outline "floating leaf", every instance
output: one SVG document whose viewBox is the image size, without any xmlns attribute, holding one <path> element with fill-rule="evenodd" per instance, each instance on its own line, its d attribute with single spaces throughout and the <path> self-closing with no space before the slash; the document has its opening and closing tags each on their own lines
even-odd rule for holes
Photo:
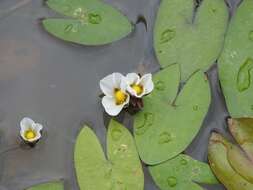
<svg viewBox="0 0 253 190">
<path fill-rule="evenodd" d="M 228 12 L 224 0 L 204 0 L 197 9 L 197 13 L 195 15 L 194 0 L 163 0 L 160 6 L 155 27 L 155 49 L 160 63 L 163 68 L 174 63 L 179 63 L 181 70 L 181 77 L 184 82 L 190 75 L 199 69 L 206 70 L 210 65 L 214 63 L 218 56 L 223 45 L 224 37 L 226 30 L 226 25 L 228 18 Z"/>
<path fill-rule="evenodd" d="M 228 190 L 253 190 L 253 184 L 246 180 L 248 179 L 252 179 L 252 169 L 253 165 L 249 163 L 249 161 L 245 155 L 241 152 L 239 148 L 234 145 L 230 143 L 220 135 L 216 133 L 213 133 L 210 140 L 208 150 L 208 158 L 212 169 L 215 174 L 220 181 L 225 185 Z"/>
<path fill-rule="evenodd" d="M 131 135 L 127 129 L 120 124 L 113 120 L 110 123 L 107 135 L 107 155 L 108 161 L 105 157 L 101 146 L 95 134 L 88 127 L 84 127 L 81 131 L 77 139 L 75 150 L 75 164 L 76 172 L 80 190 L 100 190 L 98 189 L 109 190 L 114 189 L 121 190 L 130 189 L 139 190 L 143 190 L 144 186 L 144 178 L 141 164 L 136 149 L 135 144 Z"/>
<path fill-rule="evenodd" d="M 252 12 L 253 8 L 253 0 L 243 0 L 235 15 L 233 16 L 229 27 L 227 36 L 225 42 L 224 50 L 218 63 L 219 69 L 219 75 L 223 92 L 225 97 L 228 109 L 230 113 L 233 118 L 248 117 L 253 117 L 253 89 L 252 80 L 253 56 L 252 52 L 253 46 L 253 16 Z"/>
<path fill-rule="evenodd" d="M 210 91 L 208 82 L 204 74 L 200 71 L 196 72 L 187 82 L 177 97 L 177 94 L 180 77 L 179 66 L 176 64 L 164 69 L 154 76 L 155 89 L 152 93 L 144 98 L 144 109 L 135 115 L 134 128 L 135 139 L 141 159 L 146 163 L 152 165 L 160 163 L 174 157 L 183 151 L 191 142 L 198 132 L 200 128 L 205 115 L 208 109 L 210 101 Z"/>
<path fill-rule="evenodd" d="M 177 190 L 202 190 L 202 188 L 196 183 L 214 184 L 218 183 L 211 170 L 208 164 L 195 160 L 190 157 L 182 154 L 178 156 L 161 164 L 154 166 L 149 167 L 149 171 L 150 171 L 153 178 L 161 190 L 172 190 L 170 189 Z"/>
<path fill-rule="evenodd" d="M 40 184 L 29 188 L 25 190 L 64 190 L 64 187 L 63 182 L 59 182 L 60 181 L 56 182 L 53 182 Z"/>
<path fill-rule="evenodd" d="M 124 37 L 129 34 L 132 30 L 132 26 L 128 19 L 124 16 L 118 11 L 114 8 L 106 4 L 101 1 L 95 0 L 48 0 L 47 3 L 49 7 L 58 12 L 70 18 L 63 18 L 47 19 L 43 20 L 43 25 L 46 30 L 50 33 L 59 38 L 63 40 L 77 43 L 87 45 L 100 45 L 110 43 L 120 39 Z"/>
</svg>

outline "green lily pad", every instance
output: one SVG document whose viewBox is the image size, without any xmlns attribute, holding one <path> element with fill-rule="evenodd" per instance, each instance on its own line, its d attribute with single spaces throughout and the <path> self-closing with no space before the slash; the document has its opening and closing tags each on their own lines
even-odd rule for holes
<svg viewBox="0 0 253 190">
<path fill-rule="evenodd" d="M 210 101 L 210 91 L 208 81 L 205 75 L 200 71 L 196 72 L 187 82 L 181 91 L 177 97 L 177 95 L 180 77 L 179 65 L 175 64 L 162 70 L 158 73 L 154 75 L 153 81 L 155 86 L 154 91 L 143 99 L 144 103 L 144 107 L 142 111 L 138 112 L 135 116 L 134 121 L 134 134 L 139 154 L 142 160 L 146 163 L 150 165 L 158 164 L 174 157 L 182 152 L 189 145 L 200 129 L 202 122 L 208 110 Z"/>
<path fill-rule="evenodd" d="M 57 181 L 58 182 L 53 182 L 40 184 L 29 188 L 25 190 L 64 190 L 64 187 L 63 182 Z"/>
<path fill-rule="evenodd" d="M 52 18 L 43 20 L 43 25 L 46 30 L 53 35 L 63 40 L 77 43 L 85 45 L 100 45 L 110 43 L 120 39 L 124 37 L 129 34 L 132 30 L 132 25 L 125 16 L 124 16 L 117 10 L 111 6 L 101 1 L 95 0 L 48 0 L 47 5 L 54 10 L 65 16 L 70 18 Z"/>
<path fill-rule="evenodd" d="M 228 18 L 228 11 L 224 0 L 203 0 L 195 16 L 194 1 L 192 0 L 163 0 L 160 6 L 155 27 L 155 33 L 154 37 L 155 41 L 155 50 L 160 63 L 163 68 L 174 63 L 178 63 L 181 68 L 181 77 L 184 82 L 190 75 L 199 69 L 205 70 L 208 69 L 211 64 L 213 64 L 218 57 L 223 45 L 224 37 L 226 30 L 226 25 Z"/>
<path fill-rule="evenodd" d="M 178 156 L 161 164 L 154 166 L 149 167 L 149 170 L 155 182 L 161 190 L 186 190 L 184 189 L 191 190 L 203 190 L 203 188 L 196 183 L 211 184 L 217 184 L 218 182 L 212 172 L 208 164 L 195 160 L 188 156 L 183 154 Z"/>
<path fill-rule="evenodd" d="M 252 179 L 252 164 L 248 165 L 249 161 L 245 155 L 241 152 L 239 148 L 229 142 L 224 138 L 220 135 L 216 133 L 213 133 L 210 139 L 208 150 L 208 157 L 211 167 L 213 171 L 217 177 L 224 185 L 228 190 L 253 190 L 253 184 L 247 181 Z"/>
<path fill-rule="evenodd" d="M 98 189 L 109 190 L 114 189 L 121 190 L 130 189 L 139 190 L 143 190 L 144 186 L 144 177 L 141 164 L 138 155 L 135 145 L 134 141 L 129 131 L 116 121 L 112 120 L 110 123 L 107 135 L 107 159 L 105 158 L 104 153 L 100 144 L 96 136 L 89 127 L 84 127 L 79 134 L 76 142 L 75 151 L 75 164 L 76 172 L 80 190 L 100 190 Z"/>
<path fill-rule="evenodd" d="M 253 117 L 253 85 L 251 85 L 252 81 L 253 56 L 252 52 L 253 46 L 253 16 L 252 12 L 253 8 L 253 1 L 249 0 L 244 0 L 240 5 L 235 15 L 233 16 L 229 27 L 227 36 L 225 42 L 224 50 L 218 63 L 219 69 L 219 75 L 223 92 L 225 97 L 228 109 L 230 113 L 232 118 L 249 117 Z"/>
</svg>

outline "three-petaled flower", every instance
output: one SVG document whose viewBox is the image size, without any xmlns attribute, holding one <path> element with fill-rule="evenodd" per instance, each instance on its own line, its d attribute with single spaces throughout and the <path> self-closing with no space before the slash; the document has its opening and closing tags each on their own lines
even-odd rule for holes
<svg viewBox="0 0 253 190">
<path fill-rule="evenodd" d="M 152 75 L 150 74 L 146 74 L 141 77 L 138 74 L 134 73 L 128 73 L 126 77 L 128 85 L 127 91 L 133 96 L 138 98 L 142 98 L 143 96 L 148 94 L 151 93 L 154 88 L 154 85 L 152 79 Z"/>
<path fill-rule="evenodd" d="M 130 97 L 128 93 L 127 94 L 127 89 L 128 85 L 126 79 L 122 74 L 118 73 L 111 73 L 113 74 L 107 76 L 100 81 L 100 87 L 105 96 L 102 99 L 102 105 L 104 106 L 105 110 L 109 115 L 114 116 L 118 115 L 123 108 L 129 103 Z"/>
<path fill-rule="evenodd" d="M 121 110 L 129 105 L 129 101 L 132 105 L 139 105 L 135 102 L 142 99 L 142 97 L 150 93 L 151 93 L 154 88 L 154 85 L 152 79 L 152 75 L 150 74 L 146 74 L 141 77 L 138 74 L 134 73 L 129 73 L 126 77 L 119 73 L 113 73 L 103 78 L 100 82 L 100 87 L 104 95 L 102 99 L 102 104 L 105 109 L 105 110 L 109 115 L 114 116 L 118 115 L 121 111 Z"/>
<path fill-rule="evenodd" d="M 22 119 L 20 123 L 20 135 L 24 142 L 29 143 L 36 143 L 41 137 L 41 132 L 43 128 L 42 124 L 36 123 L 31 119 L 26 117 Z"/>
</svg>

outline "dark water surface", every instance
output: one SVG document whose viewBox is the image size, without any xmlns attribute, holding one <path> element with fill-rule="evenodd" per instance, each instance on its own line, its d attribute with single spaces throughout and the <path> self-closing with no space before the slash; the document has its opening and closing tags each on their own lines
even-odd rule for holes
<svg viewBox="0 0 253 190">
<path fill-rule="evenodd" d="M 0 0 L 0 135 L 1 139 L 0 152 L 0 190 L 20 190 L 37 183 L 62 178 L 66 179 L 66 190 L 78 190 L 73 167 L 73 149 L 76 136 L 83 123 L 88 123 L 94 130 L 105 148 L 105 137 L 106 131 L 105 124 L 109 119 L 104 115 L 99 98 L 100 91 L 98 83 L 100 79 L 109 74 L 116 71 L 124 73 L 143 70 L 147 72 L 154 72 L 160 70 L 152 46 L 153 42 L 152 35 L 156 12 L 159 4 L 159 0 L 105 0 L 109 3 L 121 10 L 135 24 L 139 17 L 145 17 L 147 24 L 147 32 L 144 23 L 138 23 L 134 32 L 124 39 L 113 44 L 96 47 L 86 47 L 64 42 L 49 35 L 40 27 L 40 19 L 52 16 L 58 16 L 52 11 L 46 7 L 42 0 Z M 228 115 L 218 83 L 216 66 L 214 65 L 208 73 L 212 88 L 212 101 L 208 115 L 199 134 L 185 152 L 202 161 L 207 161 L 207 147 L 208 139 L 211 130 L 216 129 L 227 135 L 225 119 Z M 36 121 L 43 124 L 46 130 L 42 141 L 34 149 L 20 148 L 18 136 L 19 130 L 19 121 L 26 116 L 31 117 Z M 145 167 L 145 190 L 154 190 L 158 189 L 155 185 Z M 131 129 L 131 118 L 122 116 L 120 119 Z M 234 9 L 239 0 L 229 0 L 230 10 Z M 223 190 L 221 186 L 205 188 L 211 190 Z"/>
</svg>

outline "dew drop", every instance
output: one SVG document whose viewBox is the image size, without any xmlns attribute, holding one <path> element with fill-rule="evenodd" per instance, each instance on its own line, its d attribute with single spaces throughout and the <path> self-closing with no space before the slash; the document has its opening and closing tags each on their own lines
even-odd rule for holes
<svg viewBox="0 0 253 190">
<path fill-rule="evenodd" d="M 66 26 L 64 30 L 67 34 L 68 33 L 72 31 L 73 26 L 74 25 L 70 24 Z"/>
<path fill-rule="evenodd" d="M 242 92 L 246 90 L 250 87 L 251 81 L 251 73 L 250 73 L 253 67 L 253 59 L 249 58 L 241 65 L 241 66 L 238 72 L 237 79 L 237 88 L 239 92 Z"/>
<path fill-rule="evenodd" d="M 199 109 L 198 105 L 194 105 L 193 108 L 194 111 L 197 111 Z"/>
<path fill-rule="evenodd" d="M 186 159 L 182 158 L 180 161 L 181 164 L 183 165 L 187 165 L 188 161 Z"/>
<path fill-rule="evenodd" d="M 161 35 L 160 42 L 161 44 L 166 43 L 173 39 L 175 37 L 176 33 L 175 31 L 171 29 L 168 29 L 164 31 Z"/>
<path fill-rule="evenodd" d="M 147 113 L 142 114 L 143 120 L 142 124 L 137 126 L 134 128 L 135 132 L 135 134 L 140 135 L 144 134 L 149 128 L 150 127 L 153 125 L 154 119 L 154 114 L 149 112 L 145 112 Z"/>
<path fill-rule="evenodd" d="M 97 24 L 101 23 L 102 19 L 102 17 L 98 14 L 94 13 L 90 13 L 88 16 L 89 23 L 93 24 Z"/>
<path fill-rule="evenodd" d="M 78 18 L 79 17 L 81 16 L 83 11 L 82 8 L 78 8 L 74 10 L 73 15 L 73 16 Z"/>
<path fill-rule="evenodd" d="M 171 134 L 167 132 L 164 132 L 159 135 L 159 139 L 158 143 L 161 144 L 169 143 L 172 139 L 172 138 Z"/>
<path fill-rule="evenodd" d="M 251 41 L 253 41 L 253 30 L 249 32 L 249 36 L 248 36 Z"/>
<path fill-rule="evenodd" d="M 163 91 L 165 88 L 165 83 L 163 81 L 159 81 L 155 83 L 155 89 L 160 90 L 158 91 Z"/>
<path fill-rule="evenodd" d="M 173 176 L 167 178 L 167 182 L 170 187 L 175 187 L 177 184 L 177 178 Z"/>
<path fill-rule="evenodd" d="M 111 135 L 113 140 L 117 141 L 121 138 L 122 134 L 122 131 L 118 128 L 114 128 L 112 131 Z"/>
</svg>

